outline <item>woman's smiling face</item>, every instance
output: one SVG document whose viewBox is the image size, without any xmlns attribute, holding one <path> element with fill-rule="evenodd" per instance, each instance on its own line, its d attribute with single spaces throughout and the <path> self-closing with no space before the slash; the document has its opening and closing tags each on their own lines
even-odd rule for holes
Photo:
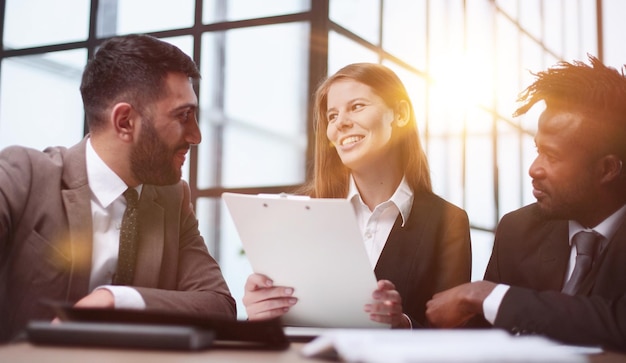
<svg viewBox="0 0 626 363">
<path fill-rule="evenodd" d="M 389 149 L 392 132 L 392 125 L 394 121 L 394 110 L 385 103 L 369 86 L 353 80 L 343 79 L 335 82 L 329 88 L 327 96 L 327 114 L 328 124 L 326 132 L 328 138 L 335 147 L 340 158 L 345 166 L 352 170 L 357 170 L 362 167 L 369 167 L 374 163 L 385 163 L 391 155 Z"/>
</svg>

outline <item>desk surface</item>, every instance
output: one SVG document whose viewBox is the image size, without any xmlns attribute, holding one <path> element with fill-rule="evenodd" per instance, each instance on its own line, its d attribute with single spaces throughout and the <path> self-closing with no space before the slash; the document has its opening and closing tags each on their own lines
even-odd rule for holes
<svg viewBox="0 0 626 363">
<path fill-rule="evenodd" d="M 252 362 L 267 363 L 284 363 L 311 362 L 312 360 L 300 356 L 299 351 L 304 343 L 292 343 L 289 349 L 281 351 L 220 349 L 211 349 L 194 352 L 186 352 L 122 349 L 91 348 L 38 346 L 28 343 L 15 343 L 17 344 L 0 345 L 0 363 L 30 363 L 35 362 L 58 363 L 106 363 L 114 362 L 119 363 L 158 363 L 162 362 L 173 363 L 248 363 Z"/>
<path fill-rule="evenodd" d="M 85 348 L 52 347 L 42 346 L 35 346 L 29 343 L 17 343 L 13 344 L 0 345 L 0 363 L 29 363 L 33 362 L 60 363 L 83 363 L 87 361 L 91 363 L 107 363 L 111 362 L 122 363 L 140 363 L 144 362 L 157 363 L 163 362 L 192 363 L 248 363 L 252 362 L 267 363 L 276 363 L 321 362 L 319 360 L 302 357 L 299 353 L 304 343 L 292 343 L 289 349 L 282 351 L 245 350 L 223 349 L 212 349 L 196 352 L 149 351 L 145 350 Z M 626 355 L 607 352 L 589 356 L 589 363 L 626 363 Z"/>
</svg>

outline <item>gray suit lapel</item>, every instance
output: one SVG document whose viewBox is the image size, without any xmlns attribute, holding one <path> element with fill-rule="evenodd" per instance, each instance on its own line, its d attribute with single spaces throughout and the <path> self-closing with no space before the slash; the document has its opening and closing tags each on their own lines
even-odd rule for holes
<svg viewBox="0 0 626 363">
<path fill-rule="evenodd" d="M 90 203 L 91 193 L 87 181 L 85 149 L 86 137 L 82 142 L 71 148 L 66 153 L 64 159 L 64 169 L 63 180 L 67 188 L 62 191 L 64 205 L 68 222 L 71 256 L 71 271 L 67 297 L 70 301 L 74 301 L 85 296 L 89 288 L 89 281 L 91 270 L 93 229 L 92 230 L 91 207 Z"/>
</svg>

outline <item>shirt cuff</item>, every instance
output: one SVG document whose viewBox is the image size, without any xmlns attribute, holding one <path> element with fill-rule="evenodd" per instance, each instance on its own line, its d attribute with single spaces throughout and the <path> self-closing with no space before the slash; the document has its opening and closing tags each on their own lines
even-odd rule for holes
<svg viewBox="0 0 626 363">
<path fill-rule="evenodd" d="M 413 329 L 413 326 L 411 318 L 406 314 L 403 313 L 404 318 L 405 317 L 409 324 L 409 329 Z"/>
<path fill-rule="evenodd" d="M 137 290 L 133 288 L 128 286 L 114 285 L 106 285 L 95 288 L 98 289 L 106 289 L 111 292 L 114 297 L 114 307 L 117 309 L 133 309 L 142 310 L 146 308 L 146 304 L 141 295 Z"/>
<path fill-rule="evenodd" d="M 483 302 L 483 314 L 486 320 L 493 325 L 497 316 L 498 311 L 503 298 L 510 286 L 503 284 L 498 284 L 486 298 Z"/>
</svg>

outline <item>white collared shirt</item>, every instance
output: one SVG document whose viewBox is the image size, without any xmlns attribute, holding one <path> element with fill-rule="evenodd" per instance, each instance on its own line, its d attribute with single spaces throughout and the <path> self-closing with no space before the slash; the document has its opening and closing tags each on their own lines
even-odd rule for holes
<svg viewBox="0 0 626 363">
<path fill-rule="evenodd" d="M 569 242 L 571 249 L 568 267 L 568 271 L 565 277 L 564 283 L 568 280 L 572 273 L 575 265 L 576 253 L 576 248 L 572 243 L 572 239 L 575 234 L 583 230 L 590 231 L 592 230 L 603 236 L 601 243 L 601 249 L 605 248 L 614 235 L 626 213 L 626 205 L 624 205 L 610 216 L 593 228 L 585 228 L 577 222 L 570 220 L 568 225 L 569 231 Z M 509 286 L 504 284 L 499 284 L 483 302 L 483 312 L 486 320 L 493 324 L 497 316 L 498 309 L 505 294 L 508 290 Z"/>
<path fill-rule="evenodd" d="M 350 177 L 349 193 L 347 199 L 350 200 L 355 212 L 366 250 L 368 256 L 373 270 L 374 269 L 385 245 L 392 228 L 399 214 L 401 215 L 402 221 L 402 226 L 404 226 L 410 214 L 413 201 L 413 193 L 404 177 L 390 199 L 376 206 L 372 212 L 364 202 L 360 195 L 353 178 Z"/>
<path fill-rule="evenodd" d="M 89 138 L 86 147 L 86 163 L 88 182 L 91 192 L 91 206 L 93 233 L 92 261 L 89 287 L 90 292 L 98 288 L 106 288 L 115 296 L 115 308 L 145 308 L 145 302 L 139 293 L 133 288 L 126 286 L 111 286 L 112 278 L 116 270 L 119 245 L 119 236 L 122 217 L 126 207 L 126 201 L 123 194 L 127 186 L 120 177 L 107 166 L 94 150 Z M 142 185 L 136 188 L 139 194 L 141 193 Z"/>
</svg>

